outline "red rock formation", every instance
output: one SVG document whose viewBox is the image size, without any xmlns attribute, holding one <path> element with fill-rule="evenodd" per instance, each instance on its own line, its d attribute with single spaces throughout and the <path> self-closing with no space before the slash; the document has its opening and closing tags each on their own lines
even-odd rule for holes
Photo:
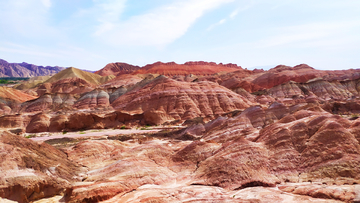
<svg viewBox="0 0 360 203">
<path fill-rule="evenodd" d="M 117 99 L 111 105 L 116 109 L 127 112 L 131 114 L 140 114 L 144 113 L 145 121 L 152 124 L 159 124 L 173 120 L 184 120 L 199 117 L 206 117 L 213 118 L 224 113 L 239 109 L 247 108 L 252 103 L 246 99 L 228 90 L 214 83 L 208 82 L 195 82 L 197 83 L 179 82 L 163 76 L 159 77 L 142 88 L 136 91 L 135 90 L 128 92 Z"/>
<path fill-rule="evenodd" d="M 66 129 L 66 123 L 68 123 L 68 117 L 65 115 L 59 115 L 52 117 L 50 120 L 49 128 L 49 132 L 60 132 Z"/>
<path fill-rule="evenodd" d="M 114 63 L 110 63 L 100 70 L 94 73 L 101 75 L 101 76 L 116 75 L 129 74 L 141 68 L 138 66 L 131 65 L 126 63 L 121 63 L 118 62 Z"/>
<path fill-rule="evenodd" d="M 145 75 L 142 81 L 132 78 L 127 81 L 110 82 L 104 91 L 94 85 L 95 90 L 81 95 L 74 105 L 79 111 L 62 108 L 66 104 L 65 94 L 46 94 L 36 100 L 26 102 L 22 106 L 30 112 L 43 111 L 34 115 L 30 113 L 0 117 L 0 127 L 15 133 L 20 126 L 29 132 L 86 130 L 150 124 L 160 124 L 168 121 L 180 123 L 186 120 L 184 129 L 144 135 L 104 135 L 107 139 L 81 141 L 72 137 L 71 145 L 56 152 L 46 144 L 34 145 L 21 140 L 10 146 L 0 146 L 0 154 L 7 155 L 0 162 L 0 197 L 21 201 L 32 200 L 60 193 L 66 189 L 63 201 L 74 202 L 162 202 L 180 201 L 185 202 L 319 202 L 355 201 L 356 188 L 360 182 L 360 122 L 356 115 L 340 117 L 332 113 L 360 113 L 357 70 L 341 71 L 317 71 L 305 65 L 293 67 L 279 66 L 269 71 L 249 71 L 241 69 L 235 72 L 204 77 L 176 75 L 171 79 L 164 76 Z M 220 66 L 212 63 L 188 63 L 184 65 L 166 64 L 170 66 Z M 69 178 L 77 175 L 78 164 L 87 170 L 80 179 Z M 55 83 L 42 84 L 44 89 L 52 90 Z M 56 157 L 62 164 L 54 169 L 52 165 Z M 12 108 L 5 102 L 2 106 Z M 109 104 L 117 110 L 108 109 Z M 347 79 L 337 82 L 336 78 Z M 43 154 L 42 149 L 50 152 Z M 166 66 L 160 63 L 155 66 Z"/>
<path fill-rule="evenodd" d="M 46 132 L 50 131 L 49 130 L 50 120 L 50 116 L 42 113 L 40 113 L 35 115 L 31 118 L 30 122 L 26 128 L 26 132 L 29 133 Z"/>
<path fill-rule="evenodd" d="M 201 61 L 197 62 L 188 62 L 184 64 L 177 64 L 173 62 L 166 63 L 158 62 L 153 64 L 147 65 L 136 71 L 132 74 L 145 74 L 150 73 L 155 74 L 159 74 L 167 76 L 182 75 L 187 75 L 191 74 L 196 75 L 211 75 L 216 73 L 225 72 L 232 72 L 241 69 L 241 67 L 234 64 L 217 64 L 213 62 L 204 62 Z"/>
</svg>

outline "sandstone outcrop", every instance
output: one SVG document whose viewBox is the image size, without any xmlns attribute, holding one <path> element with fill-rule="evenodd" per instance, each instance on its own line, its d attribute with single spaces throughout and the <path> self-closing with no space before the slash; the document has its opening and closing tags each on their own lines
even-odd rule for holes
<svg viewBox="0 0 360 203">
<path fill-rule="evenodd" d="M 49 130 L 50 120 L 50 116 L 46 114 L 40 113 L 35 115 L 31 118 L 31 119 L 29 124 L 27 125 L 26 130 L 27 133 L 33 133 L 44 132 L 48 132 Z"/>
<path fill-rule="evenodd" d="M 0 117 L 0 128 L 20 128 L 24 127 L 24 120 L 22 115 L 18 114 L 14 115 L 5 115 Z"/>
</svg>

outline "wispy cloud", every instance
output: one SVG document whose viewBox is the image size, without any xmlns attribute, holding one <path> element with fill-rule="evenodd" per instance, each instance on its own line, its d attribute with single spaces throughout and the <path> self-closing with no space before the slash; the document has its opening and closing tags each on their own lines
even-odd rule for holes
<svg viewBox="0 0 360 203">
<path fill-rule="evenodd" d="M 52 58 L 55 57 L 59 57 L 59 55 L 46 51 L 42 51 L 37 48 L 38 47 L 32 46 L 26 46 L 12 43 L 8 43 L 4 42 L 6 43 L 0 43 L 0 52 L 14 53 L 14 54 L 31 56 L 42 57 L 48 57 Z"/>
<path fill-rule="evenodd" d="M 207 28 L 207 31 L 209 31 L 218 26 L 225 23 L 227 20 L 225 19 L 221 19 L 220 21 L 211 25 Z"/>
<path fill-rule="evenodd" d="M 103 1 L 99 0 L 94 0 L 95 5 L 94 6 L 95 9 L 99 12 L 98 15 L 97 20 L 100 24 L 97 28 L 95 35 L 100 35 L 109 31 L 113 30 L 118 22 L 120 21 L 120 17 L 125 7 L 126 0 L 107 0 Z"/>
<path fill-rule="evenodd" d="M 112 44 L 121 45 L 148 45 L 163 46 L 169 44 L 183 35 L 184 35 L 191 25 L 207 11 L 215 8 L 225 3 L 231 2 L 235 0 L 191 0 L 184 1 L 178 0 L 171 4 L 163 6 L 141 15 L 135 16 L 125 21 L 121 21 L 114 23 L 103 24 L 103 27 L 100 26 L 95 33 L 96 36 Z"/>
<path fill-rule="evenodd" d="M 229 17 L 224 18 L 219 21 L 215 23 L 210 25 L 207 29 L 207 31 L 209 31 L 213 29 L 218 26 L 223 24 L 229 20 L 233 20 L 238 14 L 244 11 L 249 9 L 250 8 L 254 5 L 254 2 L 252 1 L 250 1 L 246 3 L 246 4 L 241 7 L 239 7 L 232 11 L 228 16 Z"/>
<path fill-rule="evenodd" d="M 240 10 L 241 9 L 237 9 L 235 10 L 231 13 L 229 17 L 232 18 L 234 18 L 239 14 Z"/>
<path fill-rule="evenodd" d="M 335 44 L 338 42 L 335 42 L 339 40 L 342 42 L 345 40 L 341 38 L 333 39 L 336 35 L 342 32 L 350 32 L 348 31 L 355 27 L 360 27 L 360 21 L 347 21 L 345 22 L 323 22 L 303 24 L 304 25 L 289 26 L 277 28 L 275 32 L 281 34 L 274 35 L 258 42 L 258 46 L 263 47 L 261 48 L 279 46 L 283 45 L 301 43 L 311 44 L 311 41 L 315 43 L 327 39 L 331 38 Z"/>
<path fill-rule="evenodd" d="M 8 34 L 11 36 L 15 36 L 19 35 L 26 38 L 43 38 L 47 36 L 55 36 L 57 32 L 54 27 L 49 26 L 47 22 L 49 17 L 48 9 L 51 7 L 51 0 L 4 0 L 0 2 L 0 27 L 12 32 L 1 32 L 5 35 Z"/>
</svg>

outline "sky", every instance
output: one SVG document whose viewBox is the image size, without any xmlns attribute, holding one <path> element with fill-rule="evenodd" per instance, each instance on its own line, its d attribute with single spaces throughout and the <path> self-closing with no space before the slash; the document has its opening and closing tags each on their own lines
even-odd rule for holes
<svg viewBox="0 0 360 203">
<path fill-rule="evenodd" d="M 317 69 L 326 70 L 360 68 L 360 0 L 355 0 L 0 0 L 0 58 L 12 63 L 26 62 L 38 65 L 51 66 L 73 67 L 90 70 L 98 70 L 112 62 L 122 62 L 142 66 L 159 61 L 182 63 L 189 61 L 204 61 L 220 63 L 234 63 L 247 69 L 260 68 L 268 69 L 280 64 L 292 66 L 305 63 Z"/>
</svg>

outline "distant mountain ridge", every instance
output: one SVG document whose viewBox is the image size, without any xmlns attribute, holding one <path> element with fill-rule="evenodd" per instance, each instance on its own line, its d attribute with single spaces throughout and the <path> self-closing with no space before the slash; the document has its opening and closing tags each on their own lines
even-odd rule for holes
<svg viewBox="0 0 360 203">
<path fill-rule="evenodd" d="M 19 63 L 9 63 L 6 61 L 2 59 L 0 59 L 0 77 L 32 77 L 39 76 L 52 75 L 57 73 L 65 69 L 64 67 L 54 66 L 49 66 L 43 67 L 45 66 L 39 66 L 31 64 L 25 63 L 27 62 Z"/>
<path fill-rule="evenodd" d="M 217 73 L 225 73 L 243 70 L 241 66 L 237 66 L 236 64 L 224 64 L 220 63 L 218 64 L 214 62 L 195 61 L 191 61 L 183 64 L 178 64 L 174 62 L 162 63 L 164 62 L 158 62 L 141 67 L 132 65 L 125 63 L 109 63 L 103 68 L 96 72 L 94 72 L 98 74 L 104 76 L 110 75 L 112 74 L 118 76 L 124 74 L 159 74 L 167 76 L 184 75 L 188 75 L 190 74 L 202 76 L 207 75 L 211 75 Z"/>
<path fill-rule="evenodd" d="M 135 71 L 139 70 L 141 67 L 125 63 L 115 62 L 117 63 L 110 63 L 108 64 L 103 68 L 95 72 L 93 72 L 102 76 L 113 75 L 130 74 Z"/>
</svg>

